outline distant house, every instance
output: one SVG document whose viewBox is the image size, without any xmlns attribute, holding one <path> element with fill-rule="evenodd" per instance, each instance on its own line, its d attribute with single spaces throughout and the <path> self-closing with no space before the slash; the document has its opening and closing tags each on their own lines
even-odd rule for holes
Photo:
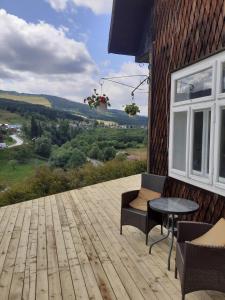
<svg viewBox="0 0 225 300">
<path fill-rule="evenodd" d="M 22 125 L 18 124 L 9 124 L 7 127 L 8 130 L 13 133 L 17 133 L 21 132 Z"/>
<path fill-rule="evenodd" d="M 4 149 L 7 148 L 7 147 L 6 143 L 0 143 L 0 149 Z"/>
<path fill-rule="evenodd" d="M 215 222 L 221 217 L 225 217 L 225 20 L 224 0 L 182 0 L 178 1 L 166 0 L 114 0 L 109 41 L 109 52 L 119 54 L 134 56 L 137 63 L 148 63 L 150 72 L 149 121 L 148 172 L 168 176 L 164 195 L 193 199 L 200 204 L 200 210 L 193 218 L 198 221 Z"/>
<path fill-rule="evenodd" d="M 0 129 L 5 130 L 7 130 L 8 126 L 8 124 L 3 124 L 5 123 L 1 124 L 0 125 Z"/>
</svg>

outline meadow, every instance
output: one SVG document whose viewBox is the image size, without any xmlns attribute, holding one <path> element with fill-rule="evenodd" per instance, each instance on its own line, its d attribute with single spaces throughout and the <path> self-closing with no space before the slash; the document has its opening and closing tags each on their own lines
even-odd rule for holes
<svg viewBox="0 0 225 300">
<path fill-rule="evenodd" d="M 42 159 L 38 158 L 32 158 L 27 160 L 26 163 L 22 164 L 18 163 L 12 163 L 11 155 L 12 155 L 15 150 L 13 149 L 8 149 L 4 150 L 0 150 L 0 189 L 2 186 L 2 189 L 6 187 L 9 187 L 30 177 L 34 175 L 35 172 L 38 167 L 46 164 L 46 161 Z"/>
<path fill-rule="evenodd" d="M 21 95 L 16 95 L 9 93 L 4 92 L 0 92 L 0 100 L 1 98 L 5 99 L 29 103 L 30 104 L 35 104 L 42 105 L 47 107 L 51 107 L 51 105 L 50 101 L 46 98 L 41 96 L 37 96 Z"/>
</svg>

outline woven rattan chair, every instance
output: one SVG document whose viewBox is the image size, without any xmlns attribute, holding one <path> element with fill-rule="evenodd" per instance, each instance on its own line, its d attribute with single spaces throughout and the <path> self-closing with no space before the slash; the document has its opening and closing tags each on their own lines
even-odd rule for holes
<svg viewBox="0 0 225 300">
<path fill-rule="evenodd" d="M 205 246 L 195 245 L 189 242 L 206 233 L 213 225 L 204 223 L 188 222 L 178 222 L 177 248 L 176 253 L 176 259 L 175 278 L 177 278 L 177 271 L 178 271 L 181 283 L 182 299 L 184 300 L 187 293 L 202 290 L 215 290 L 225 293 L 225 248 L 219 247 Z"/>
<path fill-rule="evenodd" d="M 122 194 L 121 209 L 121 215 L 120 234 L 122 234 L 122 225 L 130 225 L 135 227 L 141 230 L 146 236 L 146 246 L 148 242 L 148 235 L 151 229 L 157 225 L 161 225 L 161 233 L 163 233 L 163 218 L 162 214 L 151 210 L 147 202 L 146 203 L 146 211 L 144 211 L 131 207 L 130 204 L 134 199 L 138 197 L 139 190 L 133 190 L 135 191 L 130 191 Z M 150 174 L 142 174 L 141 187 L 162 194 L 166 177 Z"/>
</svg>

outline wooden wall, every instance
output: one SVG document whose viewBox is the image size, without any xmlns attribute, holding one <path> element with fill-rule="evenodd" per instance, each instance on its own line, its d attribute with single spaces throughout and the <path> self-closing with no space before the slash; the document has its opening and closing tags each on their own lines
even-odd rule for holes
<svg viewBox="0 0 225 300">
<path fill-rule="evenodd" d="M 225 49 L 225 0 L 155 0 L 153 15 L 153 58 L 152 81 L 152 96 L 149 104 L 151 105 L 150 156 L 149 160 L 150 166 L 150 172 L 162 175 L 167 175 L 168 169 L 168 131 L 170 104 L 170 84 L 171 72 L 191 64 L 221 50 Z M 225 198 L 189 185 L 174 179 L 169 178 L 166 185 L 165 195 L 169 195 L 185 197 L 197 201 L 200 205 L 200 211 L 191 218 L 199 221 L 216 222 L 221 216 L 225 216 Z"/>
</svg>

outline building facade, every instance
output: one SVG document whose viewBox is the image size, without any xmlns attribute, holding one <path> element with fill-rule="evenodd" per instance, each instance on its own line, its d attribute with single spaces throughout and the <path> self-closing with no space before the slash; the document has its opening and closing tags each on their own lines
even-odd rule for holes
<svg viewBox="0 0 225 300">
<path fill-rule="evenodd" d="M 109 46 L 109 52 L 118 53 L 135 56 L 137 62 L 142 61 L 151 64 L 151 81 L 149 101 L 149 171 L 154 174 L 168 175 L 165 191 L 165 196 L 174 196 L 196 200 L 200 205 L 200 211 L 190 218 L 200 221 L 216 222 L 221 216 L 225 216 L 225 63 L 225 0 L 159 0 L 155 1 L 135 0 L 114 0 Z M 117 36 L 118 27 L 123 28 Z M 128 11 L 129 19 L 125 19 Z M 137 21 L 131 22 L 130 18 Z"/>
</svg>

